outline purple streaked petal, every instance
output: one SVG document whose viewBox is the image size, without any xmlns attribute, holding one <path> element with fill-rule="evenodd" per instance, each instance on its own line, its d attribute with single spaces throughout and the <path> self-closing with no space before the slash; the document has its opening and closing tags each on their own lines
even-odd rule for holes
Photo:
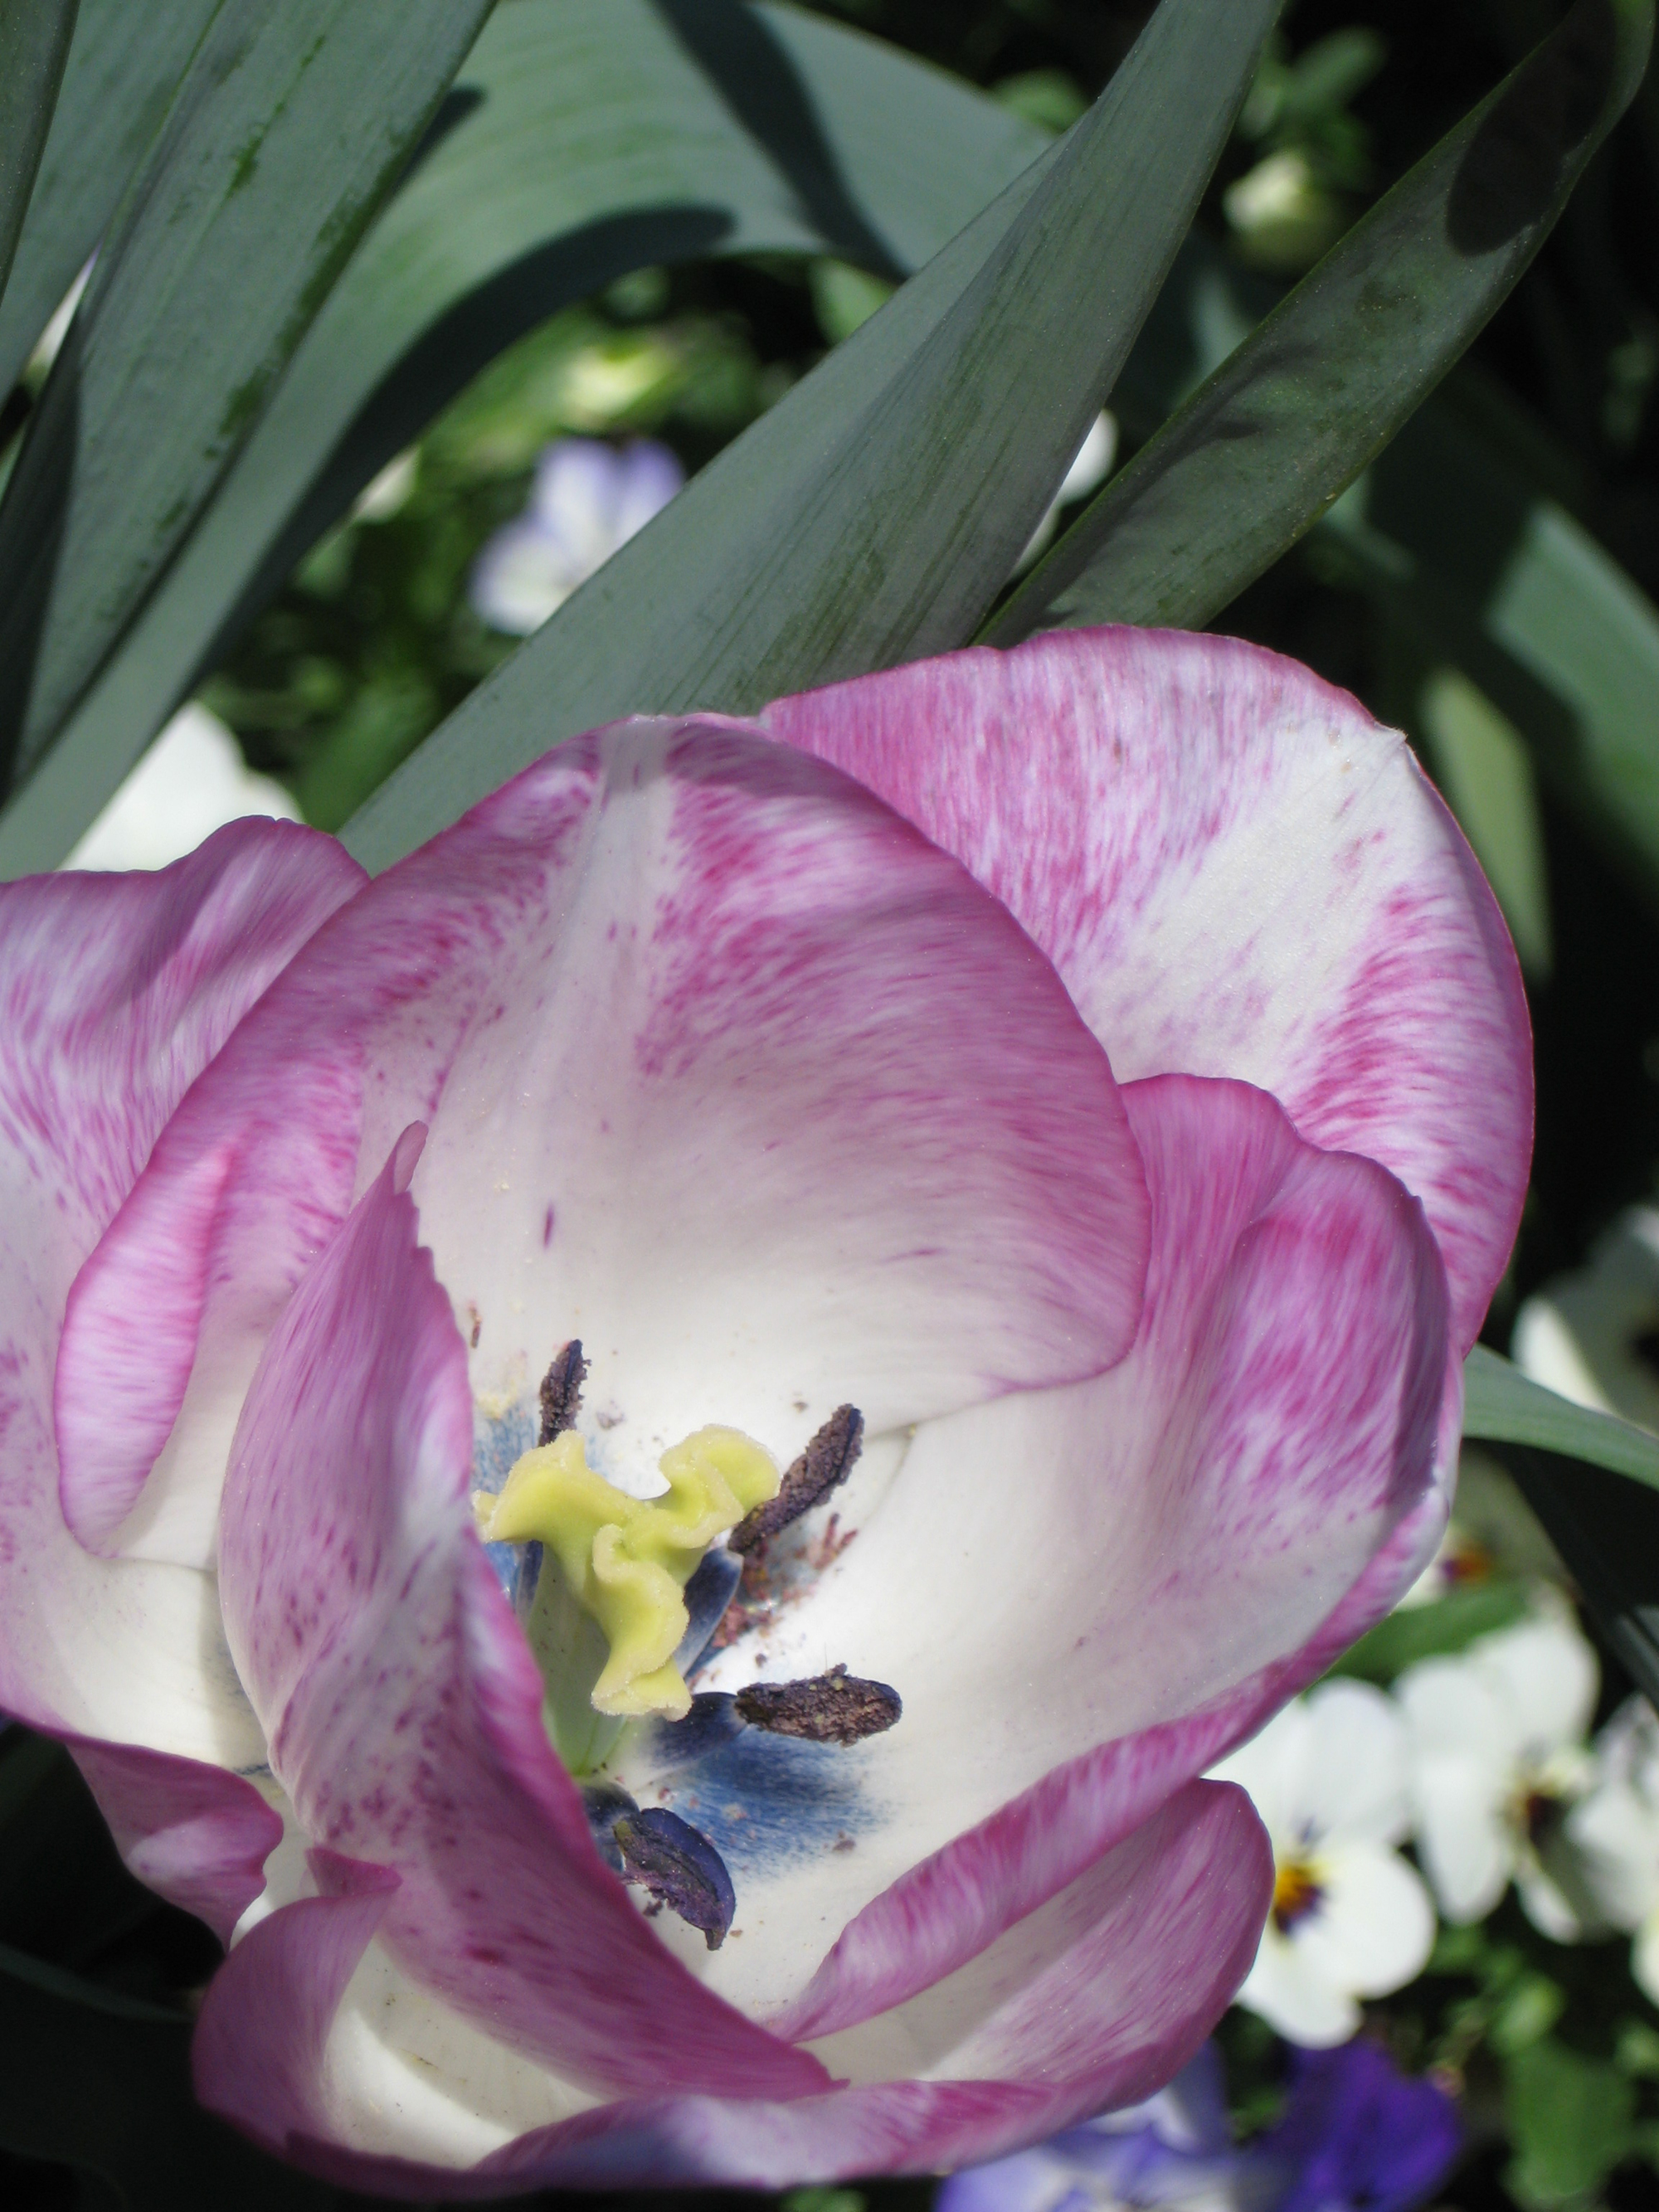
<svg viewBox="0 0 1659 2212">
<path fill-rule="evenodd" d="M 222 1765 L 257 1762 L 264 1749 L 222 1650 L 210 1579 L 198 1573 L 91 1557 L 67 1525 L 52 1418 L 60 1322 L 77 1271 L 128 1191 L 177 1100 L 246 1010 L 313 931 L 364 878 L 334 842 L 296 826 L 250 819 L 222 830 L 187 859 L 155 874 L 62 874 L 0 886 L 0 1179 L 5 1188 L 0 1362 L 0 1707 L 51 1733 L 117 1739 Z M 144 1357 L 149 1315 L 125 1315 L 95 1347 L 78 1390 L 59 1387 L 75 1438 L 92 1453 L 89 1489 L 99 1488 L 96 1449 L 103 1422 L 118 1415 L 131 1363 Z"/>
<path fill-rule="evenodd" d="M 197 2068 L 200 2094 L 276 2148 L 345 2185 L 462 2201 L 528 2188 L 719 2183 L 769 2186 L 878 2171 L 926 2172 L 1000 2154 L 1103 2103 L 1142 2098 L 1192 2054 L 1249 1960 L 1272 1882 L 1266 1840 L 1241 1792 L 1198 1784 L 1171 1804 L 1146 1832 L 988 1957 L 886 2028 L 914 2053 L 932 2051 L 933 2079 L 872 2081 L 792 2100 L 685 2095 L 613 2103 L 523 2136 L 475 2164 L 434 2166 L 363 2154 L 374 2126 L 354 2097 L 343 2048 L 306 2039 L 310 2081 L 281 2082 L 279 2096 L 258 2096 L 253 2067 Z M 230 2009 L 220 1990 L 237 1977 L 240 2005 L 310 2020 L 337 2001 L 346 1978 L 331 1958 L 311 1959 L 301 1943 L 267 1944 L 239 1975 L 242 1954 L 304 1906 L 291 1906 L 246 1938 L 210 1996 L 222 2021 Z M 322 2079 L 331 2084 L 331 2127 L 317 2125 Z"/>
<path fill-rule="evenodd" d="M 778 702 L 762 718 L 779 736 L 849 770 L 971 867 L 1048 953 L 1123 1079 L 1176 1071 L 1239 1078 L 1273 1092 L 1308 1139 L 1377 1159 L 1422 1199 L 1447 1265 L 1459 1351 L 1472 1343 L 1510 1251 L 1526 1185 L 1533 1124 L 1529 1029 L 1517 966 L 1497 906 L 1464 840 L 1397 734 L 1380 729 L 1354 699 L 1278 655 L 1224 638 L 1121 629 L 1046 635 L 1007 653 L 972 650 Z"/>
<path fill-rule="evenodd" d="M 271 1766 L 313 1844 L 392 1870 L 398 1879 L 379 1932 L 408 1971 L 495 2034 L 579 2083 L 614 2092 L 665 2087 L 799 2094 L 823 2085 L 817 2062 L 777 2042 L 701 1986 L 657 1939 L 597 1853 L 580 1796 L 543 1732 L 541 1679 L 474 1531 L 468 1498 L 472 1424 L 464 1346 L 406 1194 L 419 1134 L 411 1131 L 288 1305 L 260 1365 L 234 1441 L 220 1528 L 221 1595 L 232 1650 L 270 1744 Z"/>
<path fill-rule="evenodd" d="M 848 1399 L 890 1428 L 1003 1389 L 1097 1372 L 1132 1338 L 1145 1266 L 1145 1181 L 1108 1065 L 1040 954 L 963 870 L 840 773 L 728 724 L 629 724 L 561 748 L 376 883 L 316 941 L 183 1105 L 103 1249 L 83 1313 L 143 1310 L 155 1283 L 206 1284 L 195 1365 L 181 1412 L 177 1364 L 152 1366 L 147 1401 L 127 1400 L 106 1455 L 136 1498 L 156 1432 L 173 1427 L 155 1482 L 180 1532 L 195 1500 L 190 1558 L 208 1557 L 220 1467 L 258 1352 L 300 1273 L 409 1120 L 432 1127 L 414 1188 L 443 1283 L 476 1340 L 471 1377 L 479 1396 L 531 1394 L 554 1347 L 580 1334 L 592 1361 L 583 1433 L 601 1470 L 648 1475 L 665 1445 L 707 1419 L 744 1428 L 786 1464 L 834 1407 Z M 204 1243 L 179 1251 L 185 1194 L 231 1141 L 236 1155 Z"/>
<path fill-rule="evenodd" d="M 1125 1088 L 1152 1197 L 1153 1243 L 1141 1329 L 1129 1357 L 1106 1375 L 1057 1391 L 1015 1395 L 921 1428 L 884 1491 L 849 1480 L 841 1517 L 855 1537 L 758 1643 L 745 1637 L 704 1667 L 699 1688 L 730 1691 L 751 1676 L 760 1649 L 769 1679 L 787 1679 L 844 1654 L 904 1698 L 900 1724 L 839 1758 L 834 1772 L 848 1793 L 820 1849 L 767 1856 L 758 1787 L 736 1829 L 720 1826 L 726 1764 L 672 1783 L 674 1808 L 711 1833 L 740 1890 L 746 1939 L 710 1963 L 711 1984 L 793 2039 L 827 2033 L 924 1988 L 1079 1870 L 1212 1756 L 1204 1722 L 1266 1671 L 1289 1667 L 1370 1571 L 1374 1557 L 1419 1509 L 1442 1522 L 1441 1454 L 1455 1432 L 1458 1368 L 1447 1343 L 1444 1271 L 1419 1206 L 1376 1164 L 1309 1146 L 1267 1096 L 1243 1085 L 1171 1076 Z M 1042 1815 L 1084 1755 L 1102 1764 L 1051 1822 Z M 645 1802 L 656 1778 L 623 1753 L 620 1778 Z M 823 1922 L 845 1930 L 821 1966 L 811 1937 Z M 857 1847 L 829 1850 L 837 1824 Z"/>
</svg>

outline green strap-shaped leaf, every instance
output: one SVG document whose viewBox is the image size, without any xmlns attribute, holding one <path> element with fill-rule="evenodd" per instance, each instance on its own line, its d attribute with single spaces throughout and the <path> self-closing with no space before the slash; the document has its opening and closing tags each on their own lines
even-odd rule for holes
<svg viewBox="0 0 1659 2212">
<path fill-rule="evenodd" d="M 1276 14 L 1278 0 L 1165 0 L 1093 110 L 944 253 L 701 476 L 442 726 L 346 828 L 345 842 L 374 867 L 409 850 L 558 738 L 619 714 L 705 707 L 744 712 L 778 693 L 961 642 L 999 589 L 1122 362 L 1168 270 Z"/>
<path fill-rule="evenodd" d="M 1115 621 L 1198 627 L 1208 621 L 1319 518 L 1382 447 L 1486 322 L 1537 252 L 1583 167 L 1640 83 L 1652 39 L 1653 0 L 1580 0 L 1565 22 L 1357 225 L 1101 493 L 983 632 L 988 641 L 1007 644 L 1039 629 Z"/>
<path fill-rule="evenodd" d="M 1650 1699 L 1659 1705 L 1659 1501 L 1650 1491 L 1596 1466 L 1523 1445 L 1505 1443 L 1496 1448 L 1570 1571 L 1601 1633 Z"/>
<path fill-rule="evenodd" d="M 0 303 L 0 392 L 9 390 L 43 327 L 94 249 L 165 115 L 188 62 L 220 0 L 80 0 L 62 85 L 9 285 Z"/>
<path fill-rule="evenodd" d="M 1501 1356 L 1477 1345 L 1466 1360 L 1464 1433 L 1493 1449 L 1512 1473 L 1571 1573 L 1603 1635 L 1649 1697 L 1659 1703 L 1659 1438 L 1622 1420 L 1580 1407 L 1528 1380 Z"/>
<path fill-rule="evenodd" d="M 1463 1434 L 1470 1438 L 1532 1446 L 1595 1465 L 1659 1490 L 1659 1437 L 1614 1417 L 1582 1407 L 1528 1379 L 1510 1362 L 1483 1346 L 1475 1346 L 1466 1360 Z"/>
<path fill-rule="evenodd" d="M 489 0 L 402 0 L 392 38 L 380 11 L 351 0 L 224 0 L 190 65 L 149 160 L 132 186 L 48 384 L 0 509 L 0 756 L 24 774 L 63 722 L 151 589 L 261 413 L 271 387 L 426 125 L 471 40 Z"/>
<path fill-rule="evenodd" d="M 3 289 L 10 271 L 58 97 L 76 19 L 76 0 L 13 0 L 0 14 L 0 289 Z"/>
<path fill-rule="evenodd" d="M 1451 391 L 1413 421 L 1322 526 L 1357 566 L 1362 582 L 1425 663 L 1462 668 L 1524 737 L 1542 774 L 1650 903 L 1659 902 L 1659 611 L 1517 453 L 1484 419 L 1477 396 Z"/>
<path fill-rule="evenodd" d="M 515 0 L 485 26 L 434 127 L 428 149 L 354 256 L 211 505 L 83 704 L 0 819 L 0 876 L 57 865 L 226 636 L 382 465 L 490 357 L 546 314 L 635 267 L 705 254 L 823 251 L 904 270 L 928 260 L 1046 149 L 1046 137 L 983 95 L 895 49 L 796 10 L 711 0 L 659 8 L 648 0 Z"/>
</svg>

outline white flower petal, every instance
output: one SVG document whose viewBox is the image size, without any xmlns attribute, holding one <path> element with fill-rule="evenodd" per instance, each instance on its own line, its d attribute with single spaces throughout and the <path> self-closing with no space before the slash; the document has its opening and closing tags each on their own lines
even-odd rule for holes
<svg viewBox="0 0 1659 2212">
<path fill-rule="evenodd" d="M 1346 2041 L 1360 2026 L 1360 2010 L 1352 1994 L 1334 1987 L 1304 1948 L 1279 1932 L 1270 1920 L 1252 1970 L 1238 1992 L 1236 2002 L 1255 2012 L 1279 2033 L 1304 2047 L 1325 2048 Z"/>
<path fill-rule="evenodd" d="M 1504 1816 L 1502 1796 L 1493 1790 L 1492 1774 L 1455 1751 L 1419 1757 L 1413 1770 L 1419 1856 L 1444 1917 L 1457 1923 L 1482 1918 L 1502 1895 L 1515 1860 L 1515 1838 Z"/>
<path fill-rule="evenodd" d="M 1566 1836 L 1582 1860 L 1589 1888 L 1598 1907 L 1613 1926 L 1634 1931 L 1659 1901 L 1659 1814 L 1627 1784 L 1612 1779 L 1573 1807 L 1566 1820 Z"/>
<path fill-rule="evenodd" d="M 1593 1649 L 1572 1621 L 1565 1616 L 1534 1619 L 1480 1639 L 1471 1650 L 1470 1661 L 1511 1707 L 1528 1755 L 1539 1761 L 1559 1747 L 1571 1745 L 1583 1735 L 1593 1712 L 1599 1684 L 1599 1666 Z"/>
<path fill-rule="evenodd" d="M 300 811 L 289 793 L 273 781 L 248 770 L 234 736 L 221 720 L 200 704 L 192 702 L 177 712 L 82 838 L 64 865 L 68 869 L 94 871 L 160 868 L 192 851 L 213 831 L 232 821 L 251 816 L 297 821 Z"/>
<path fill-rule="evenodd" d="M 1290 1929 L 1290 1940 L 1314 1971 L 1335 1987 L 1356 1996 L 1374 1996 L 1389 1994 L 1413 1978 L 1426 1963 L 1435 1935 L 1435 1915 L 1428 1893 L 1419 1875 L 1398 1854 L 1373 1842 L 1361 1841 L 1320 1852 L 1311 1869 L 1322 1891 L 1319 1903 Z"/>
<path fill-rule="evenodd" d="M 1302 1803 L 1308 1823 L 1316 1837 L 1368 1838 L 1381 1845 L 1396 1842 L 1405 1835 L 1410 1821 L 1407 1731 L 1399 1711 L 1382 1692 L 1368 1684 L 1339 1678 L 1316 1688 L 1306 1700 L 1311 1724 L 1304 1747 Z"/>
</svg>

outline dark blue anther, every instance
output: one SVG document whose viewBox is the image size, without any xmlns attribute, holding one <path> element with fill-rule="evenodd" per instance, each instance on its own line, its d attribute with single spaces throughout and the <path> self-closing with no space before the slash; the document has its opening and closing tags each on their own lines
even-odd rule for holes
<svg viewBox="0 0 1659 2212">
<path fill-rule="evenodd" d="M 638 1814 L 636 1801 L 626 1791 L 613 1784 L 601 1783 L 581 1785 L 581 1796 L 592 1832 L 602 1856 L 613 1872 L 621 1876 L 625 1872 L 623 1852 L 614 1832 L 618 1820 Z"/>
<path fill-rule="evenodd" d="M 703 1932 L 708 1949 L 719 1948 L 730 1927 L 735 1910 L 735 1894 L 725 1863 L 708 1840 L 678 1815 L 657 1807 L 625 1814 L 615 1821 L 611 1832 L 623 1856 L 624 1878 L 641 1885 L 690 1925 Z"/>
<path fill-rule="evenodd" d="M 725 1548 L 708 1551 L 687 1583 L 683 1593 L 689 1616 L 688 1627 L 672 1658 L 683 1678 L 689 1678 L 706 1653 L 713 1636 L 737 1591 L 744 1565 L 740 1557 Z"/>
</svg>

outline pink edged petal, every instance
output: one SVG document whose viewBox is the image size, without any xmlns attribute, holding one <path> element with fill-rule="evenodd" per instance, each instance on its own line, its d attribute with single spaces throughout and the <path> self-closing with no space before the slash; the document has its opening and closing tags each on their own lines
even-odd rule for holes
<svg viewBox="0 0 1659 2212">
<path fill-rule="evenodd" d="M 1046 635 L 1006 653 L 975 649 L 777 702 L 763 718 L 780 737 L 852 773 L 972 869 L 1042 946 L 1109 1053 L 1120 1079 L 1176 1072 L 1237 1077 L 1271 1091 L 1310 1141 L 1377 1159 L 1422 1200 L 1447 1264 L 1459 1351 L 1473 1342 L 1513 1242 L 1527 1180 L 1533 1126 L 1529 1027 L 1517 965 L 1498 908 L 1466 842 L 1398 735 L 1377 726 L 1355 700 L 1291 661 L 1237 640 L 1124 628 Z"/>
<path fill-rule="evenodd" d="M 838 1662 L 893 1686 L 905 1701 L 898 1726 L 836 1759 L 845 1795 L 835 1812 L 856 1848 L 767 1854 L 759 1781 L 738 1822 L 722 1818 L 733 1754 L 670 1781 L 674 1808 L 710 1834 L 732 1871 L 747 1938 L 709 1961 L 710 1984 L 793 2040 L 847 2027 L 928 1986 L 1039 1903 L 1263 1719 L 1393 1602 L 1443 1527 L 1461 1406 L 1459 1366 L 1447 1343 L 1444 1273 L 1419 1206 L 1375 1164 L 1309 1147 L 1266 1095 L 1239 1085 L 1167 1077 L 1124 1091 L 1153 1194 L 1153 1245 L 1141 1335 L 1121 1366 L 1081 1386 L 1006 1399 L 921 1429 L 888 1489 L 860 1516 L 850 1490 L 843 1519 L 854 1539 L 769 1629 L 721 1652 L 697 1684 L 733 1689 L 757 1673 L 781 1680 Z M 844 1930 L 820 1965 L 812 1936 L 841 1923 Z M 623 1760 L 624 1781 L 641 1796 L 653 1778 Z"/>
<path fill-rule="evenodd" d="M 168 1520 L 179 1559 L 208 1557 L 219 1468 L 261 1343 L 310 1257 L 411 1119 L 432 1129 L 414 1188 L 441 1276 L 471 1344 L 474 1395 L 517 1418 L 557 1346 L 580 1335 L 590 1360 L 591 1458 L 625 1479 L 652 1476 L 660 1450 L 708 1419 L 747 1429 L 787 1463 L 834 1406 L 851 1399 L 877 1430 L 1018 1387 L 1099 1371 L 1132 1338 L 1146 1262 L 1145 1182 L 1107 1061 L 1030 939 L 962 869 L 854 782 L 737 725 L 627 724 L 562 747 L 374 884 L 318 939 L 186 1102 L 99 1257 L 100 1310 L 142 1310 L 155 1292 L 182 1318 L 207 1286 L 187 1398 L 178 1362 L 155 1362 L 111 1445 L 129 1488 L 143 1481 L 155 1436 L 175 1425 L 137 1520 Z M 228 1143 L 237 1155 L 216 1206 L 200 1201 Z"/>
<path fill-rule="evenodd" d="M 204 1920 L 226 1944 L 242 1914 L 263 1890 L 265 1861 L 283 1834 L 282 1819 L 248 1781 L 222 1769 L 129 1746 L 69 1738 L 67 1746 L 97 1801 L 128 1870 L 149 1888 Z"/>
<path fill-rule="evenodd" d="M 524 2135 L 471 2166 L 423 2166 L 358 2147 L 380 2124 L 348 2084 L 337 2033 L 325 2048 L 307 2037 L 313 2080 L 250 2112 L 251 2098 L 234 2106 L 198 2070 L 201 2094 L 289 2156 L 346 2185 L 460 2201 L 530 2188 L 714 2184 L 773 2187 L 872 2172 L 938 2171 L 1003 2154 L 1104 2106 L 1131 2105 L 1162 2086 L 1196 2050 L 1249 1966 L 1271 1890 L 1273 1861 L 1243 1794 L 1219 1785 L 1189 1785 L 1144 1829 L 972 1966 L 896 2017 L 872 2022 L 825 2056 L 853 2074 L 854 2085 L 791 2100 L 696 2096 L 625 2100 Z M 278 2017 L 302 2005 L 274 1976 L 308 1976 L 318 1990 L 305 2017 L 337 1999 L 346 1978 L 291 1944 L 279 1960 L 268 1948 L 258 1966 Z M 887 2064 L 913 2067 L 927 2078 L 884 2078 Z M 239 1950 L 209 1998 L 211 2006 L 238 1966 Z M 244 1951 L 289 1916 L 284 1912 L 248 1938 Z M 312 2116 L 328 2106 L 332 2124 L 325 2131 Z"/>
<path fill-rule="evenodd" d="M 250 1392 L 227 1475 L 220 1534 L 221 1595 L 231 1650 L 270 1743 L 270 1765 L 314 1844 L 392 1870 L 399 1881 L 380 1926 L 381 1940 L 410 1972 L 496 2035 L 581 2085 L 634 2091 L 665 2087 L 795 2095 L 824 2086 L 818 2062 L 776 2041 L 702 1987 L 658 1940 L 597 1854 L 577 1791 L 550 1749 L 541 1723 L 542 1681 L 474 1531 L 469 1498 L 472 1424 L 464 1346 L 405 1192 L 419 1133 L 405 1140 L 289 1304 Z"/>
<path fill-rule="evenodd" d="M 319 923 L 355 891 L 363 874 L 333 841 L 295 825 L 247 819 L 221 830 L 186 859 L 152 875 L 56 875 L 0 886 L 0 1706 L 48 1732 L 133 1742 L 219 1765 L 251 1765 L 264 1750 L 222 1647 L 210 1578 L 177 1568 L 104 1562 L 86 1553 L 65 1522 L 53 1429 L 53 1390 L 61 1321 L 77 1271 L 124 1198 L 178 1100 L 240 1018 Z M 76 1437 L 92 1438 L 120 1413 L 131 1362 L 147 1357 L 149 1316 L 135 1309 L 73 1380 L 58 1379 L 58 1404 Z"/>
</svg>

